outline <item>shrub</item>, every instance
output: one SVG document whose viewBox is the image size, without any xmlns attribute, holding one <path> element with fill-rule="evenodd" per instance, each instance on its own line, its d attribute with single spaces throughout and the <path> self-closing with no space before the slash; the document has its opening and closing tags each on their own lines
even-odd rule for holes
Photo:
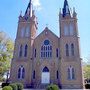
<svg viewBox="0 0 90 90">
<path fill-rule="evenodd" d="M 85 84 L 85 88 L 88 89 L 90 89 L 90 84 Z"/>
<path fill-rule="evenodd" d="M 58 86 L 56 85 L 50 85 L 45 89 L 48 90 L 59 90 Z"/>
<path fill-rule="evenodd" d="M 14 83 L 9 85 L 10 86 L 14 89 L 12 90 L 18 90 L 17 87 L 18 86 Z"/>
<path fill-rule="evenodd" d="M 7 86 L 3 87 L 3 89 L 1 90 L 13 90 L 11 86 Z"/>
<path fill-rule="evenodd" d="M 2 83 L 2 88 L 9 85 L 9 83 Z"/>
<path fill-rule="evenodd" d="M 21 83 L 14 83 L 17 85 L 17 89 L 19 90 L 23 90 L 23 84 Z"/>
</svg>

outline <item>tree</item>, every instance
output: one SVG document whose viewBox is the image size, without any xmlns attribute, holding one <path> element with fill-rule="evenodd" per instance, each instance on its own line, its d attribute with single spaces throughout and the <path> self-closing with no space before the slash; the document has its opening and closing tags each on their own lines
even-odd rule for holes
<svg viewBox="0 0 90 90">
<path fill-rule="evenodd" d="M 87 64 L 83 66 L 84 74 L 84 78 L 86 78 L 90 79 L 90 65 L 88 64 Z"/>
<path fill-rule="evenodd" d="M 8 71 L 10 67 L 10 63 L 13 55 L 14 44 L 11 38 L 9 38 L 5 32 L 1 31 L 0 32 L 0 77 L 2 77 L 5 71 L 6 73 L 7 69 Z"/>
</svg>

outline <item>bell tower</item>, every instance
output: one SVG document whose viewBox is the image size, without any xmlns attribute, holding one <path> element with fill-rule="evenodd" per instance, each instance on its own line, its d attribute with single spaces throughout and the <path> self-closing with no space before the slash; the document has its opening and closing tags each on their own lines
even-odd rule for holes
<svg viewBox="0 0 90 90">
<path fill-rule="evenodd" d="M 12 82 L 14 82 L 18 81 L 24 84 L 25 82 L 25 84 L 29 83 L 27 84 L 31 85 L 32 73 L 32 66 L 33 50 L 33 46 L 34 40 L 36 36 L 37 30 L 37 19 L 35 15 L 33 8 L 32 10 L 32 5 L 31 0 L 30 0 L 27 8 L 23 17 L 22 14 L 20 14 L 18 24 L 17 33 L 15 41 L 15 45 L 13 58 L 11 66 L 11 74 L 10 78 Z M 26 74 L 27 73 L 29 74 Z"/>
<path fill-rule="evenodd" d="M 68 1 L 66 0 L 64 1 L 64 5 L 62 11 L 62 13 L 60 9 L 59 15 L 59 19 L 60 33 L 60 37 L 74 36 L 78 37 L 78 33 L 77 22 L 77 15 L 75 11 L 75 8 L 73 8 L 73 15 L 71 12 L 69 8 Z"/>
<path fill-rule="evenodd" d="M 36 36 L 37 30 L 37 19 L 35 15 L 34 10 L 32 10 L 32 5 L 31 0 L 30 1 L 27 8 L 25 12 L 25 14 L 23 17 L 22 14 L 20 14 L 18 24 L 17 34 L 16 38 L 15 42 L 16 40 L 16 44 L 18 42 L 19 45 L 22 44 L 20 45 L 25 44 L 27 43 L 29 45 L 26 45 L 30 47 L 27 47 L 31 49 L 29 50 L 32 51 L 31 48 L 33 47 L 33 43 Z M 20 52 L 18 50 L 20 49 L 16 50 L 15 49 L 16 53 L 14 53 L 14 56 L 15 58 L 18 57 L 19 54 L 18 52 Z M 28 53 L 27 57 L 32 58 L 32 56 L 33 52 L 28 52 L 27 55 Z M 16 55 L 17 53 L 18 55 Z"/>
<path fill-rule="evenodd" d="M 75 11 L 75 9 L 73 9 L 73 13 L 71 13 L 68 3 L 68 1 L 66 0 L 64 0 L 64 5 L 62 10 L 60 10 L 59 15 L 59 20 L 60 36 L 60 44 L 61 64 L 60 68 L 61 70 L 61 80 L 62 88 L 79 88 L 77 89 L 83 88 L 82 74 L 81 61 L 80 55 L 79 40 L 78 30 L 77 21 L 77 15 Z M 78 87 L 77 85 L 78 83 Z"/>
<path fill-rule="evenodd" d="M 31 0 L 30 1 L 27 8 L 24 16 L 23 17 L 20 13 L 18 25 L 17 38 L 18 38 L 22 37 L 20 38 L 25 37 L 28 38 L 26 37 L 34 39 L 36 37 L 37 25 L 37 19 L 35 15 L 34 10 L 32 10 L 32 5 Z"/>
</svg>

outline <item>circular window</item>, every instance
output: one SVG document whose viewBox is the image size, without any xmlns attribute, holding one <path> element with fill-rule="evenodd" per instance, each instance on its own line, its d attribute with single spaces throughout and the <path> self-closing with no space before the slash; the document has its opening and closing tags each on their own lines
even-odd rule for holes
<svg viewBox="0 0 90 90">
<path fill-rule="evenodd" d="M 49 40 L 45 40 L 44 43 L 44 45 L 49 45 L 50 44 Z"/>
</svg>

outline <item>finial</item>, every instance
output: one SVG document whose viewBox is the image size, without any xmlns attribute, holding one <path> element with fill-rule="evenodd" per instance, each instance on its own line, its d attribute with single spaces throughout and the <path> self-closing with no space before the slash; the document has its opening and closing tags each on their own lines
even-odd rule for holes
<svg viewBox="0 0 90 90">
<path fill-rule="evenodd" d="M 20 12 L 20 16 L 22 16 L 22 9 Z"/>
<path fill-rule="evenodd" d="M 75 12 L 75 7 L 73 7 L 73 17 L 76 17 L 77 15 L 76 10 Z"/>
<path fill-rule="evenodd" d="M 59 10 L 59 15 L 61 15 L 61 7 Z"/>
<path fill-rule="evenodd" d="M 60 7 L 59 12 L 59 20 L 62 16 L 62 12 Z"/>
<path fill-rule="evenodd" d="M 72 13 L 72 8 L 70 8 L 70 13 L 72 17 L 73 11 Z"/>
<path fill-rule="evenodd" d="M 36 13 L 34 12 L 36 11 L 32 10 L 32 16 Z"/>
<path fill-rule="evenodd" d="M 75 7 L 73 7 L 73 12 L 75 12 Z"/>
</svg>

